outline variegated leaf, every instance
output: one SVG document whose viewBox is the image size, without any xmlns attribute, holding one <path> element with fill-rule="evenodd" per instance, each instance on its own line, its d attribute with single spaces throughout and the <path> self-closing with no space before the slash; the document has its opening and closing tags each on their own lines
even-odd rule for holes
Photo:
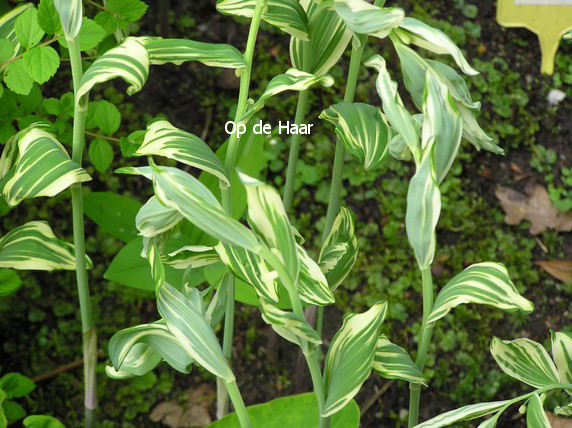
<svg viewBox="0 0 572 428">
<path fill-rule="evenodd" d="M 161 119 L 153 122 L 148 125 L 143 142 L 134 154 L 137 156 L 163 156 L 208 172 L 212 174 L 221 180 L 221 184 L 226 187 L 230 186 L 230 181 L 222 163 L 205 142 L 195 135 L 182 130 L 175 127 L 166 120 Z"/>
<path fill-rule="evenodd" d="M 572 416 L 572 402 L 571 402 L 566 405 L 560 406 L 556 406 L 554 413 L 557 415 L 565 416 L 569 416 L 568 417 Z"/>
<path fill-rule="evenodd" d="M 526 415 L 527 428 L 550 428 L 552 427 L 543 408 L 543 401 L 540 396 L 536 393 L 534 393 L 528 402 L 527 409 L 527 417 Z"/>
<path fill-rule="evenodd" d="M 188 61 L 198 61 L 208 66 L 234 69 L 241 70 L 246 68 L 243 56 L 235 47 L 225 44 L 221 44 L 207 43 L 184 39 L 165 39 L 158 37 L 146 37 L 144 40 L 144 45 L 149 55 L 151 65 L 159 65 L 167 63 L 172 63 L 179 65 Z"/>
<path fill-rule="evenodd" d="M 135 219 L 136 226 L 142 236 L 149 238 L 156 236 L 169 230 L 176 226 L 183 218 L 183 216 L 176 209 L 165 206 L 156 196 L 152 196 L 138 212 Z"/>
<path fill-rule="evenodd" d="M 422 372 L 418 368 L 412 360 L 406 350 L 394 344 L 384 335 L 380 335 L 378 339 L 373 365 L 373 369 L 381 376 L 388 379 L 397 379 L 412 383 L 417 383 L 426 385 Z"/>
<path fill-rule="evenodd" d="M 0 268 L 10 268 L 22 270 L 42 270 L 46 271 L 57 270 L 75 270 L 75 254 L 73 246 L 57 238 L 48 224 L 42 221 L 32 221 L 13 229 L 0 239 Z M 91 261 L 86 256 L 86 262 L 89 268 L 93 267 Z"/>
<path fill-rule="evenodd" d="M 219 262 L 220 258 L 216 251 L 211 247 L 200 245 L 188 245 L 163 255 L 162 258 L 163 263 L 176 269 L 196 269 L 210 265 Z"/>
<path fill-rule="evenodd" d="M 452 425 L 457 422 L 476 419 L 496 412 L 506 406 L 511 404 L 512 400 L 505 400 L 503 401 L 488 402 L 469 405 L 444 413 L 433 418 L 416 426 L 416 428 L 439 428 Z"/>
<path fill-rule="evenodd" d="M 223 262 L 235 276 L 250 284 L 256 291 L 258 295 L 267 299 L 276 304 L 279 300 L 276 280 L 277 276 L 276 272 L 269 269 L 264 260 L 256 254 L 242 248 L 226 244 L 221 242 L 215 248 Z"/>
<path fill-rule="evenodd" d="M 354 216 L 350 209 L 341 207 L 329 233 L 322 246 L 318 263 L 327 280 L 330 290 L 334 291 L 343 281 L 350 272 L 354 265 L 357 258 L 359 246 L 357 238 L 355 235 L 355 223 Z"/>
<path fill-rule="evenodd" d="M 157 309 L 165 321 L 168 329 L 177 339 L 181 347 L 206 370 L 228 382 L 234 381 L 235 377 L 223 353 L 219 343 L 211 327 L 199 307 L 190 303 L 194 300 L 192 295 L 187 297 L 166 282 L 157 290 Z M 202 301 L 198 289 L 191 289 L 191 293 L 199 293 L 198 299 Z"/>
<path fill-rule="evenodd" d="M 154 369 L 162 360 L 161 356 L 150 347 L 147 345 L 142 343 L 140 344 L 135 344 L 123 361 L 121 370 L 117 370 L 111 366 L 106 366 L 105 370 L 107 375 L 111 378 L 117 380 L 122 380 L 144 375 Z"/>
<path fill-rule="evenodd" d="M 404 106 L 397 90 L 397 83 L 392 80 L 387 70 L 385 60 L 378 54 L 366 61 L 365 65 L 374 69 L 379 73 L 376 83 L 376 89 L 383 102 L 383 110 L 390 124 L 394 131 L 401 135 L 414 157 L 416 163 L 420 163 L 421 151 L 419 135 L 414 119 Z"/>
<path fill-rule="evenodd" d="M 377 108 L 368 104 L 343 102 L 334 105 L 323 111 L 319 117 L 335 125 L 335 131 L 338 137 L 344 144 L 347 150 L 361 161 L 365 170 L 373 169 L 380 165 L 387 155 L 388 151 L 388 144 L 392 137 L 392 132 L 382 112 Z"/>
<path fill-rule="evenodd" d="M 553 332 L 551 334 L 551 348 L 554 361 L 556 365 L 560 381 L 565 384 L 572 384 L 572 333 L 568 332 Z M 572 394 L 572 389 L 568 392 Z"/>
<path fill-rule="evenodd" d="M 478 150 L 484 149 L 495 154 L 504 154 L 504 150 L 496 144 L 494 143 L 493 139 L 486 134 L 479 125 L 476 119 L 474 111 L 458 104 L 458 108 L 464 122 L 463 129 L 463 137 L 472 144 Z"/>
<path fill-rule="evenodd" d="M 439 293 L 436 299 L 431 313 L 428 318 L 427 323 L 433 323 L 442 318 L 455 307 L 461 304 L 473 303 L 490 305 L 509 312 L 519 310 L 525 313 L 531 313 L 534 307 L 530 301 L 520 295 L 510 278 L 506 267 L 498 263 L 486 262 L 471 265 L 448 282 Z"/>
<path fill-rule="evenodd" d="M 75 39 L 78 35 L 82 24 L 82 17 L 83 13 L 81 0 L 54 0 L 53 3 L 60 17 L 66 40 L 70 41 Z"/>
<path fill-rule="evenodd" d="M 330 75 L 326 74 L 318 76 L 292 68 L 285 73 L 274 77 L 268 84 L 265 90 L 258 100 L 249 106 L 246 112 L 240 119 L 239 123 L 246 123 L 261 109 L 262 109 L 271 98 L 276 95 L 287 90 L 302 91 L 318 83 L 325 87 L 329 87 L 333 85 L 334 81 Z"/>
<path fill-rule="evenodd" d="M 307 18 L 305 11 L 298 0 L 267 0 L 266 8 L 262 15 L 263 20 L 289 34 L 304 41 L 308 41 Z M 254 10 L 258 0 L 217 0 L 216 7 L 218 11 L 225 14 L 250 18 L 254 17 Z"/>
<path fill-rule="evenodd" d="M 324 381 L 326 385 L 326 402 L 322 411 L 322 417 L 330 416 L 339 411 L 356 395 L 365 381 L 370 375 L 376 350 L 380 327 L 386 314 L 387 306 L 386 302 L 379 302 L 363 314 L 349 314 L 344 317 L 343 325 L 333 338 L 326 357 L 324 372 Z"/>
<path fill-rule="evenodd" d="M 11 57 L 6 60 L 11 59 L 20 53 L 21 45 L 16 35 L 14 27 L 15 23 L 19 16 L 29 8 L 34 6 L 32 3 L 21 3 L 17 6 L 16 6 L 0 17 L 0 39 L 8 39 L 14 46 L 14 51 Z"/>
<path fill-rule="evenodd" d="M 335 298 L 329 287 L 327 280 L 317 263 L 313 259 L 309 257 L 305 250 L 298 244 L 297 249 L 300 268 L 297 285 L 297 290 L 301 300 L 309 304 L 320 306 L 324 306 L 334 303 Z"/>
<path fill-rule="evenodd" d="M 34 127 L 18 135 L 17 139 L 18 153 L 15 164 L 2 180 L 2 193 L 10 206 L 17 206 L 23 199 L 46 196 L 54 196 L 67 188 L 72 184 L 91 180 L 87 172 L 76 163 L 71 160 L 65 149 L 53 135 L 40 128 Z M 5 150 L 9 151 L 14 150 L 13 141 L 8 143 Z"/>
<path fill-rule="evenodd" d="M 559 383 L 558 372 L 553 362 L 547 352 L 542 345 L 527 338 L 523 338 L 510 341 L 501 340 L 495 337 L 491 343 L 491 352 L 497 363 L 506 374 L 518 380 L 534 387 L 538 388 Z"/>
<path fill-rule="evenodd" d="M 127 37 L 120 45 L 109 50 L 95 60 L 82 77 L 77 91 L 76 102 L 83 96 L 89 92 L 96 84 L 102 83 L 118 77 L 123 79 L 128 84 L 127 93 L 131 95 L 141 90 L 148 77 L 150 61 L 149 54 L 144 46 L 144 39 L 140 39 L 135 37 Z"/>
<path fill-rule="evenodd" d="M 464 57 L 461 51 L 449 37 L 445 33 L 414 18 L 406 17 L 399 25 L 400 29 L 407 30 L 396 32 L 405 43 L 411 43 L 435 53 L 440 54 L 450 54 L 454 60 L 462 71 L 466 74 L 472 76 L 480 73 L 470 66 Z"/>
</svg>

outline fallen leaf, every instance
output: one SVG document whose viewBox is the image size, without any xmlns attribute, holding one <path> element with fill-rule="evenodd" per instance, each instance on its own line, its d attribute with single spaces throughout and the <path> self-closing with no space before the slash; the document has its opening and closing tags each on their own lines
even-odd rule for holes
<svg viewBox="0 0 572 428">
<path fill-rule="evenodd" d="M 496 197 L 500 202 L 501 206 L 505 213 L 505 222 L 510 225 L 518 225 L 524 220 L 528 220 L 531 224 L 529 230 L 531 234 L 536 235 L 541 233 L 548 229 L 564 232 L 572 231 L 572 213 L 563 213 L 554 207 L 545 188 L 536 184 L 528 184 L 525 189 L 525 194 L 519 192 L 513 189 L 507 187 L 499 186 L 495 192 Z"/>
<path fill-rule="evenodd" d="M 154 422 L 159 422 L 171 428 L 196 427 L 203 427 L 208 425 L 213 421 L 208 411 L 214 396 L 212 389 L 207 385 L 201 385 L 196 388 L 191 388 L 186 391 L 187 399 L 186 404 L 175 400 L 159 403 L 152 411 L 149 416 L 149 419 Z"/>
<path fill-rule="evenodd" d="M 563 282 L 572 282 L 572 260 L 551 260 L 549 261 L 535 261 L 534 263 L 553 277 Z"/>
<path fill-rule="evenodd" d="M 550 412 L 546 412 L 547 417 L 550 423 L 552 428 L 572 428 L 572 419 L 568 418 L 564 418 L 557 416 Z"/>
</svg>

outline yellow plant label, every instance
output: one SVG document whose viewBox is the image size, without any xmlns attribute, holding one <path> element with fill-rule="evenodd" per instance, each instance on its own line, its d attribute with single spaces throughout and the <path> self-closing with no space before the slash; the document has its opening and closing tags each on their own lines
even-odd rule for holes
<svg viewBox="0 0 572 428">
<path fill-rule="evenodd" d="M 537 34 L 539 39 L 542 57 L 541 64 L 541 71 L 546 74 L 552 74 L 554 70 L 554 58 L 563 35 L 568 31 L 572 29 L 572 0 L 498 0 L 497 19 L 500 24 L 507 27 L 524 27 Z"/>
</svg>

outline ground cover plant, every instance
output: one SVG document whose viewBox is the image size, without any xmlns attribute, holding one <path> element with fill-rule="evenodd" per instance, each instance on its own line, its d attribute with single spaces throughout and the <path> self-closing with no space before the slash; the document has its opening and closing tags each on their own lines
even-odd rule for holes
<svg viewBox="0 0 572 428">
<path fill-rule="evenodd" d="M 107 376 L 121 379 L 148 375 L 162 360 L 185 374 L 195 365 L 217 376 L 217 426 L 260 424 L 277 408 L 297 409 L 290 415 L 312 425 L 356 426 L 360 414 L 353 399 L 373 370 L 383 377 L 410 382 L 409 426 L 417 426 L 421 386 L 427 384 L 423 372 L 434 324 L 461 303 L 482 303 L 508 311 L 530 312 L 533 304 L 519 294 L 503 265 L 491 262 L 474 264 L 452 278 L 434 298 L 431 269 L 436 249 L 436 228 L 441 206 L 441 192 L 458 152 L 463 137 L 478 148 L 500 154 L 501 150 L 477 125 L 473 112 L 479 108 L 456 69 L 418 54 L 415 45 L 440 54 L 449 54 L 463 73 L 476 74 L 454 43 L 442 32 L 404 14 L 403 9 L 358 1 L 308 3 L 218 2 L 219 12 L 248 18 L 249 31 L 244 55 L 231 46 L 149 36 L 125 36 L 126 22 L 137 20 L 144 7 L 133 16 L 121 9 L 121 2 L 110 3 L 92 22 L 82 17 L 80 3 L 40 3 L 37 35 L 22 34 L 24 18 L 34 23 L 34 12 L 21 11 L 14 24 L 16 41 L 29 50 L 8 52 L 4 81 L 10 93 L 27 92 L 26 78 L 44 83 L 25 62 L 27 53 L 58 41 L 69 53 L 75 94 L 41 103 L 54 122 L 34 116 L 21 119 L 6 142 L 3 159 L 3 193 L 8 205 L 15 206 L 27 197 L 52 196 L 71 186 L 75 248 L 57 239 L 45 223 L 31 222 L 5 235 L 2 249 L 6 268 L 76 269 L 84 336 L 86 425 L 94 425 L 96 349 L 85 269 L 91 264 L 84 254 L 81 183 L 90 178 L 81 166 L 84 128 L 92 129 L 89 156 L 97 171 L 105 171 L 110 164 L 110 141 L 119 143 L 124 156 L 148 157 L 148 166 L 125 166 L 116 172 L 152 179 L 154 194 L 142 208 L 121 196 L 105 193 L 91 196 L 91 218 L 109 233 L 128 243 L 106 272 L 108 279 L 154 290 L 160 319 L 118 331 L 109 341 Z M 423 316 L 415 362 L 381 330 L 390 304 L 375 301 L 364 313 L 347 315 L 328 347 L 322 369 L 323 308 L 336 300 L 336 288 L 350 278 L 359 255 L 354 214 L 346 207 L 340 208 L 345 150 L 357 158 L 361 169 L 374 171 L 393 157 L 416 165 L 407 193 L 406 232 L 422 277 Z M 292 206 L 300 136 L 292 138 L 282 200 L 277 190 L 259 178 L 265 143 L 251 128 L 271 98 L 286 90 L 300 91 L 294 122 L 303 123 L 310 90 L 331 86 L 335 80 L 327 73 L 351 42 L 351 55 L 343 102 L 324 106 L 320 115 L 337 137 L 326 219 L 319 255 L 313 260 L 302 235 L 292 224 L 298 214 Z M 117 109 L 105 101 L 94 102 L 90 118 L 89 91 L 117 77 L 127 81 L 131 95 L 144 87 L 151 65 L 200 61 L 209 66 L 228 68 L 240 75 L 240 90 L 233 114 L 234 123 L 245 125 L 245 135 L 235 132 L 216 154 L 202 139 L 171 124 L 166 116 L 150 120 L 146 128 L 119 140 L 110 136 L 120 127 Z M 285 339 L 299 346 L 310 370 L 316 402 L 308 395 L 291 396 L 247 411 L 237 384 L 232 359 L 235 300 L 258 307 L 264 321 Z M 422 426 L 441 426 L 494 413 L 485 423 L 491 427 L 511 403 L 527 399 L 530 426 L 543 426 L 543 392 L 570 388 L 569 363 L 570 335 L 565 332 L 553 333 L 553 363 L 541 345 L 522 339 L 511 342 L 492 340 L 491 352 L 503 370 L 538 390 L 512 400 L 463 408 L 425 422 Z M 272 78 L 255 101 L 249 100 L 250 80 L 256 66 L 254 55 L 259 26 L 263 20 L 291 35 L 291 69 Z M 414 116 L 406 109 L 382 56 L 373 54 L 361 67 L 368 37 L 385 39 L 394 46 L 403 74 L 403 84 L 418 112 Z M 359 72 L 372 69 L 381 104 L 353 103 Z M 81 73 L 82 28 L 87 41 L 95 32 L 98 46 L 93 63 Z M 62 22 L 51 20 L 56 36 L 42 43 L 47 8 Z M 164 161 L 165 157 L 201 171 L 199 178 Z M 72 143 L 71 160 L 57 137 Z M 317 305 L 316 327 L 304 317 L 303 304 L 310 320 Z M 18 281 L 12 271 L 5 272 L 13 289 Z M 229 397 L 237 414 L 227 417 Z M 215 334 L 222 321 L 222 345 Z M 56 61 L 46 60 L 52 72 Z M 566 414 L 565 404 L 556 411 Z"/>
</svg>

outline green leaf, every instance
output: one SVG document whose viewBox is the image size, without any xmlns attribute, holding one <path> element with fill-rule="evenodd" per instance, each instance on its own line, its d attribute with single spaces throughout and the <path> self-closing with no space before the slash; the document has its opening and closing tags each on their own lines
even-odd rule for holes
<svg viewBox="0 0 572 428">
<path fill-rule="evenodd" d="M 101 41 L 105 38 L 106 34 L 105 30 L 94 21 L 88 18 L 84 17 L 82 19 L 82 25 L 78 36 L 79 40 L 79 46 L 81 51 L 86 51 L 94 48 L 98 46 Z M 66 48 L 68 48 L 68 44 L 66 38 L 59 38 L 58 40 L 60 44 Z"/>
<path fill-rule="evenodd" d="M 5 416 L 9 425 L 16 421 L 26 416 L 26 413 L 23 407 L 18 403 L 14 401 L 10 400 L 5 400 L 2 404 L 2 409 Z"/>
<path fill-rule="evenodd" d="M 106 11 L 102 11 L 97 14 L 94 18 L 94 20 L 98 25 L 104 29 L 106 35 L 110 35 L 115 32 L 118 26 L 118 19 L 113 16 L 110 12 Z"/>
<path fill-rule="evenodd" d="M 55 7 L 53 0 L 41 0 L 38 9 L 38 22 L 40 26 L 46 33 L 51 35 L 62 31 L 62 28 L 59 15 Z"/>
<path fill-rule="evenodd" d="M 344 318 L 343 325 L 333 338 L 326 357 L 324 372 L 324 381 L 326 385 L 326 402 L 321 416 L 330 416 L 338 412 L 347 405 L 358 392 L 364 382 L 370 375 L 376 350 L 380 327 L 387 311 L 387 303 L 381 302 L 371 307 L 368 311 L 361 314 L 347 314 Z"/>
<path fill-rule="evenodd" d="M 380 335 L 378 339 L 373 365 L 373 369 L 381 376 L 388 379 L 397 379 L 412 383 L 417 383 L 426 385 L 422 372 L 418 368 L 412 360 L 406 350 L 390 342 L 388 338 L 384 335 Z"/>
<path fill-rule="evenodd" d="M 572 384 L 572 333 L 568 332 L 557 332 L 551 331 L 551 348 L 554 361 L 556 365 L 560 381 L 566 384 Z"/>
<path fill-rule="evenodd" d="M 42 415 L 31 415 L 27 417 L 23 420 L 24 426 L 28 428 L 65 428 L 65 426 L 58 420 L 50 416 Z"/>
<path fill-rule="evenodd" d="M 498 263 L 486 262 L 471 265 L 448 282 L 439 293 L 435 301 L 432 312 L 427 319 L 427 323 L 433 323 L 445 316 L 452 309 L 460 304 L 473 303 L 490 305 L 508 312 L 519 310 L 525 313 L 531 313 L 534 307 L 532 303 L 520 295 L 510 278 L 506 267 Z"/>
<path fill-rule="evenodd" d="M 21 286 L 22 282 L 20 277 L 16 271 L 9 269 L 0 269 L 0 297 L 5 297 L 15 293 Z"/>
<path fill-rule="evenodd" d="M 316 398 L 314 393 L 301 394 L 283 397 L 264 403 L 247 407 L 247 412 L 254 427 L 274 428 L 295 427 L 312 427 L 317 426 L 319 418 L 318 406 Z M 345 408 L 338 413 L 332 416 L 330 423 L 331 428 L 359 428 L 360 415 L 359 408 L 356 402 L 353 399 Z M 212 423 L 208 428 L 241 428 L 236 413 L 231 413 L 223 418 Z"/>
<path fill-rule="evenodd" d="M 90 160 L 95 167 L 98 172 L 103 173 L 107 171 L 111 164 L 113 160 L 113 150 L 111 146 L 108 141 L 98 138 L 96 138 L 91 141 L 89 148 L 89 156 Z"/>
<path fill-rule="evenodd" d="M 97 127 L 99 127 L 103 133 L 110 136 L 118 130 L 121 123 L 121 116 L 116 106 L 113 104 L 105 100 L 103 100 L 98 102 L 97 106 L 95 109 L 93 118 Z"/>
<path fill-rule="evenodd" d="M 126 243 L 127 243 L 138 237 L 138 232 L 135 226 L 135 219 L 138 212 L 142 206 L 140 202 L 130 197 L 109 192 L 92 192 L 83 195 L 83 199 L 85 215 L 97 224 L 101 228 L 112 236 Z"/>
<path fill-rule="evenodd" d="M 0 387 L 0 426 L 6 427 L 7 425 L 7 420 L 2 406 L 3 404 L 6 400 L 6 394 Z"/>
<path fill-rule="evenodd" d="M 193 134 L 187 132 L 177 128 L 165 120 L 157 120 L 148 125 L 143 143 L 135 153 L 136 156 L 163 156 L 208 172 L 216 176 L 221 180 L 221 184 L 227 187 L 231 184 L 222 162 L 216 156 L 205 142 Z"/>
<path fill-rule="evenodd" d="M 0 17 L 0 39 L 8 39 L 12 44 L 15 52 L 19 52 L 21 47 L 20 43 L 18 40 L 15 30 L 15 24 L 18 18 L 27 10 L 34 7 L 32 3 L 23 3 L 25 4 L 20 4 L 11 10 Z"/>
<path fill-rule="evenodd" d="M 503 401 L 488 402 L 469 405 L 444 413 L 435 417 L 416 426 L 416 428 L 439 428 L 453 425 L 456 422 L 471 420 L 485 416 L 496 412 L 500 409 L 505 408 L 513 402 L 512 400 L 505 400 Z"/>
<path fill-rule="evenodd" d="M 54 5 L 60 16 L 60 19 L 64 32 L 66 40 L 72 40 L 76 38 L 80 31 L 82 24 L 82 15 L 83 13 L 81 0 L 54 0 Z"/>
<path fill-rule="evenodd" d="M 359 245 L 355 232 L 355 223 L 354 216 L 349 208 L 341 207 L 329 233 L 322 246 L 318 263 L 328 282 L 330 290 L 334 291 L 343 281 L 347 276 L 353 267 L 357 258 Z"/>
<path fill-rule="evenodd" d="M 550 428 L 552 427 L 543 408 L 543 401 L 541 397 L 536 393 L 534 393 L 528 402 L 526 419 L 528 428 Z"/>
<path fill-rule="evenodd" d="M 558 372 L 554 363 L 542 345 L 529 339 L 525 338 L 518 339 L 511 341 L 505 341 L 494 337 L 491 343 L 491 352 L 497 363 L 506 374 L 520 381 L 537 388 L 559 383 Z"/>
<path fill-rule="evenodd" d="M 145 13 L 148 7 L 145 3 L 139 0 L 110 0 L 106 2 L 105 7 L 108 11 L 117 16 L 121 18 L 130 22 L 134 22 L 139 20 Z"/>
<path fill-rule="evenodd" d="M 0 386 L 5 392 L 8 399 L 14 398 L 18 398 L 26 396 L 34 390 L 36 386 L 34 382 L 29 378 L 19 373 L 15 372 L 11 372 L 4 375 L 0 378 Z"/>
<path fill-rule="evenodd" d="M 9 59 L 13 58 L 15 51 L 14 46 L 10 40 L 8 39 L 0 39 L 0 63 L 4 63 L 4 62 L 9 60 Z"/>
<path fill-rule="evenodd" d="M 383 114 L 379 109 L 368 104 L 343 102 L 334 105 L 323 111 L 319 117 L 335 125 L 335 131 L 338 137 L 344 144 L 347 150 L 361 161 L 365 170 L 373 169 L 379 166 L 386 157 L 388 152 L 388 144 L 392 137 L 392 132 Z"/>
<path fill-rule="evenodd" d="M 6 73 L 4 77 L 4 82 L 9 89 L 17 94 L 28 95 L 32 88 L 34 80 L 27 73 L 23 60 L 24 59 L 20 59 L 7 65 L 6 69 Z"/>
<path fill-rule="evenodd" d="M 24 65 L 29 76 L 35 81 L 40 84 L 47 82 L 56 72 L 60 64 L 60 60 L 57 52 L 52 48 L 48 46 L 41 47 L 36 47 L 29 50 L 24 54 L 23 59 Z"/>
<path fill-rule="evenodd" d="M 39 43 L 39 42 L 45 34 L 38 22 L 38 11 L 34 8 L 28 8 L 18 17 L 15 23 L 14 28 L 18 40 L 24 48 L 29 49 Z"/>
</svg>

